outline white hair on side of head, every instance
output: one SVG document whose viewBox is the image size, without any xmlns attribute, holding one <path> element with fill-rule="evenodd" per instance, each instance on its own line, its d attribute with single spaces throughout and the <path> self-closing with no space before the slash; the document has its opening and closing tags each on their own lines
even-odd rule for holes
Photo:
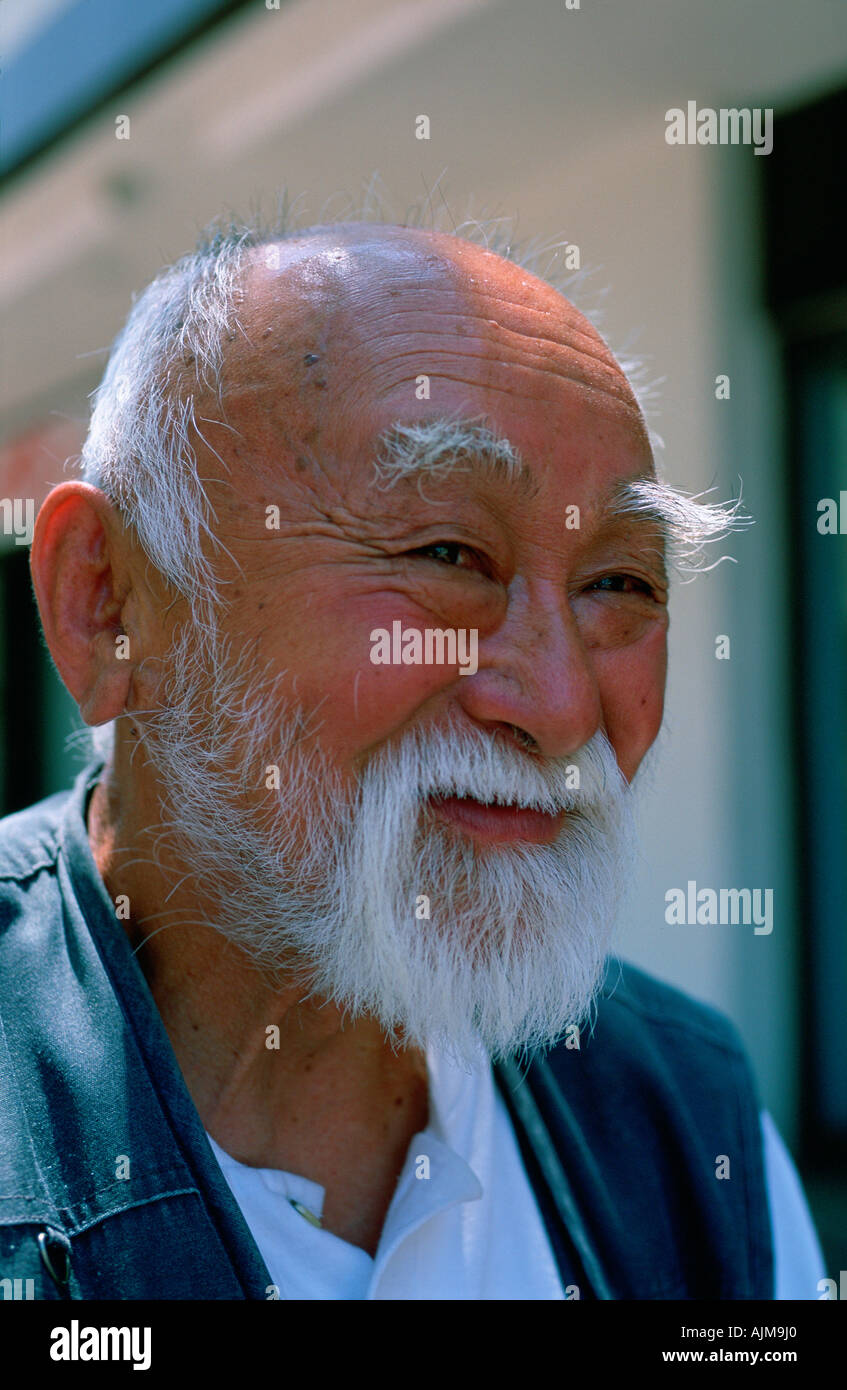
<svg viewBox="0 0 847 1390">
<path fill-rule="evenodd" d="M 225 336 L 232 331 L 238 300 L 239 277 L 247 249 L 261 238 L 248 228 L 233 225 L 202 242 L 197 250 L 161 272 L 137 299 L 114 346 L 102 383 L 94 394 L 94 409 L 81 458 L 83 479 L 104 491 L 119 508 L 150 560 L 175 590 L 189 601 L 196 628 L 214 634 L 221 598 L 215 572 L 203 550 L 204 535 L 214 547 L 220 544 L 210 523 L 211 507 L 200 475 L 192 436 L 201 434 L 194 414 L 198 393 L 219 391 Z M 97 756 L 108 758 L 114 745 L 115 721 L 91 730 L 91 744 Z"/>
<path fill-rule="evenodd" d="M 219 544 L 209 523 L 209 506 L 199 473 L 191 433 L 199 433 L 194 414 L 197 394 L 218 388 L 224 336 L 231 328 L 234 295 L 241 258 L 241 241 L 231 237 L 184 258 L 158 275 L 136 301 L 113 349 L 103 381 L 95 393 L 91 423 L 82 454 L 82 477 L 103 490 L 120 508 L 152 562 L 177 591 L 190 600 L 196 620 L 211 619 L 219 600 L 214 569 L 202 552 L 202 537 Z"/>
</svg>

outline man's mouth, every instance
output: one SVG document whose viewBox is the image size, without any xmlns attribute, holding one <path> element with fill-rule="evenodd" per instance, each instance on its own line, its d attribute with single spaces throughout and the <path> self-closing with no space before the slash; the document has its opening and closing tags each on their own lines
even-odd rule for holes
<svg viewBox="0 0 847 1390">
<path fill-rule="evenodd" d="M 435 815 L 479 842 L 488 844 L 526 841 L 541 844 L 553 843 L 560 831 L 567 812 L 550 813 L 519 805 L 506 805 L 484 802 L 468 797 L 430 795 L 428 804 Z"/>
</svg>

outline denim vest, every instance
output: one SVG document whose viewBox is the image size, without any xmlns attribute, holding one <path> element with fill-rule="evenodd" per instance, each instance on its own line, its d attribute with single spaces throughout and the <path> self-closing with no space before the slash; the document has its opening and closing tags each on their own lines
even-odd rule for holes
<svg viewBox="0 0 847 1390">
<path fill-rule="evenodd" d="M 3 1295 L 44 1299 L 267 1299 L 273 1282 L 210 1148 L 148 987 L 91 856 L 85 821 L 87 801 L 103 766 L 98 760 L 81 772 L 74 787 L 0 822 L 0 1279 Z M 609 961 L 591 1032 L 584 1031 L 579 1049 L 560 1044 L 519 1069 L 515 1061 L 494 1066 L 568 1295 L 591 1299 L 772 1299 L 773 1261 L 757 1096 L 742 1044 L 726 1018 L 634 968 Z"/>
</svg>

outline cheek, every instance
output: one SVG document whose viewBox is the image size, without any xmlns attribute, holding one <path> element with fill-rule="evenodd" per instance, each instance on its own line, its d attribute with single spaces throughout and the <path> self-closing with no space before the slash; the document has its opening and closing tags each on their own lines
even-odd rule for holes
<svg viewBox="0 0 847 1390">
<path fill-rule="evenodd" d="M 657 736 L 662 722 L 667 664 L 666 632 L 651 635 L 650 639 L 633 647 L 606 653 L 598 659 L 596 668 L 606 730 L 623 775 L 631 782 L 641 761 Z"/>
<path fill-rule="evenodd" d="M 438 666 L 373 665 L 368 661 L 337 674 L 335 686 L 330 698 L 333 712 L 329 713 L 321 737 L 326 746 L 332 746 L 340 763 L 351 766 L 360 758 L 369 756 L 383 743 L 415 720 L 426 721 L 428 702 L 438 700 L 444 690 L 456 683 L 455 669 Z"/>
<path fill-rule="evenodd" d="M 370 657 L 375 648 L 369 634 L 378 627 L 391 631 L 391 622 L 396 616 L 405 627 L 423 628 L 419 613 L 406 614 L 396 602 L 385 619 L 384 607 L 375 614 L 353 610 L 312 613 L 297 637 L 287 641 L 278 635 L 272 650 L 265 646 L 264 651 L 278 670 L 285 671 L 284 694 L 310 715 L 309 726 L 322 749 L 341 771 L 349 770 L 426 709 L 427 704 L 457 683 L 457 667 L 439 664 L 376 664 Z"/>
</svg>

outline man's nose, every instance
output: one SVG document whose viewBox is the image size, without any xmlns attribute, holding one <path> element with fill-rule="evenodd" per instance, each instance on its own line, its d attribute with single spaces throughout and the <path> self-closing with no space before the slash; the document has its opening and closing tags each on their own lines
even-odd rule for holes
<svg viewBox="0 0 847 1390">
<path fill-rule="evenodd" d="M 602 725 L 602 707 L 595 671 L 567 598 L 559 585 L 546 591 L 511 595 L 506 616 L 496 631 L 480 639 L 478 672 L 459 681 L 458 697 L 464 711 L 481 724 L 510 727 L 529 735 L 543 757 L 567 757 L 583 747 Z"/>
</svg>

